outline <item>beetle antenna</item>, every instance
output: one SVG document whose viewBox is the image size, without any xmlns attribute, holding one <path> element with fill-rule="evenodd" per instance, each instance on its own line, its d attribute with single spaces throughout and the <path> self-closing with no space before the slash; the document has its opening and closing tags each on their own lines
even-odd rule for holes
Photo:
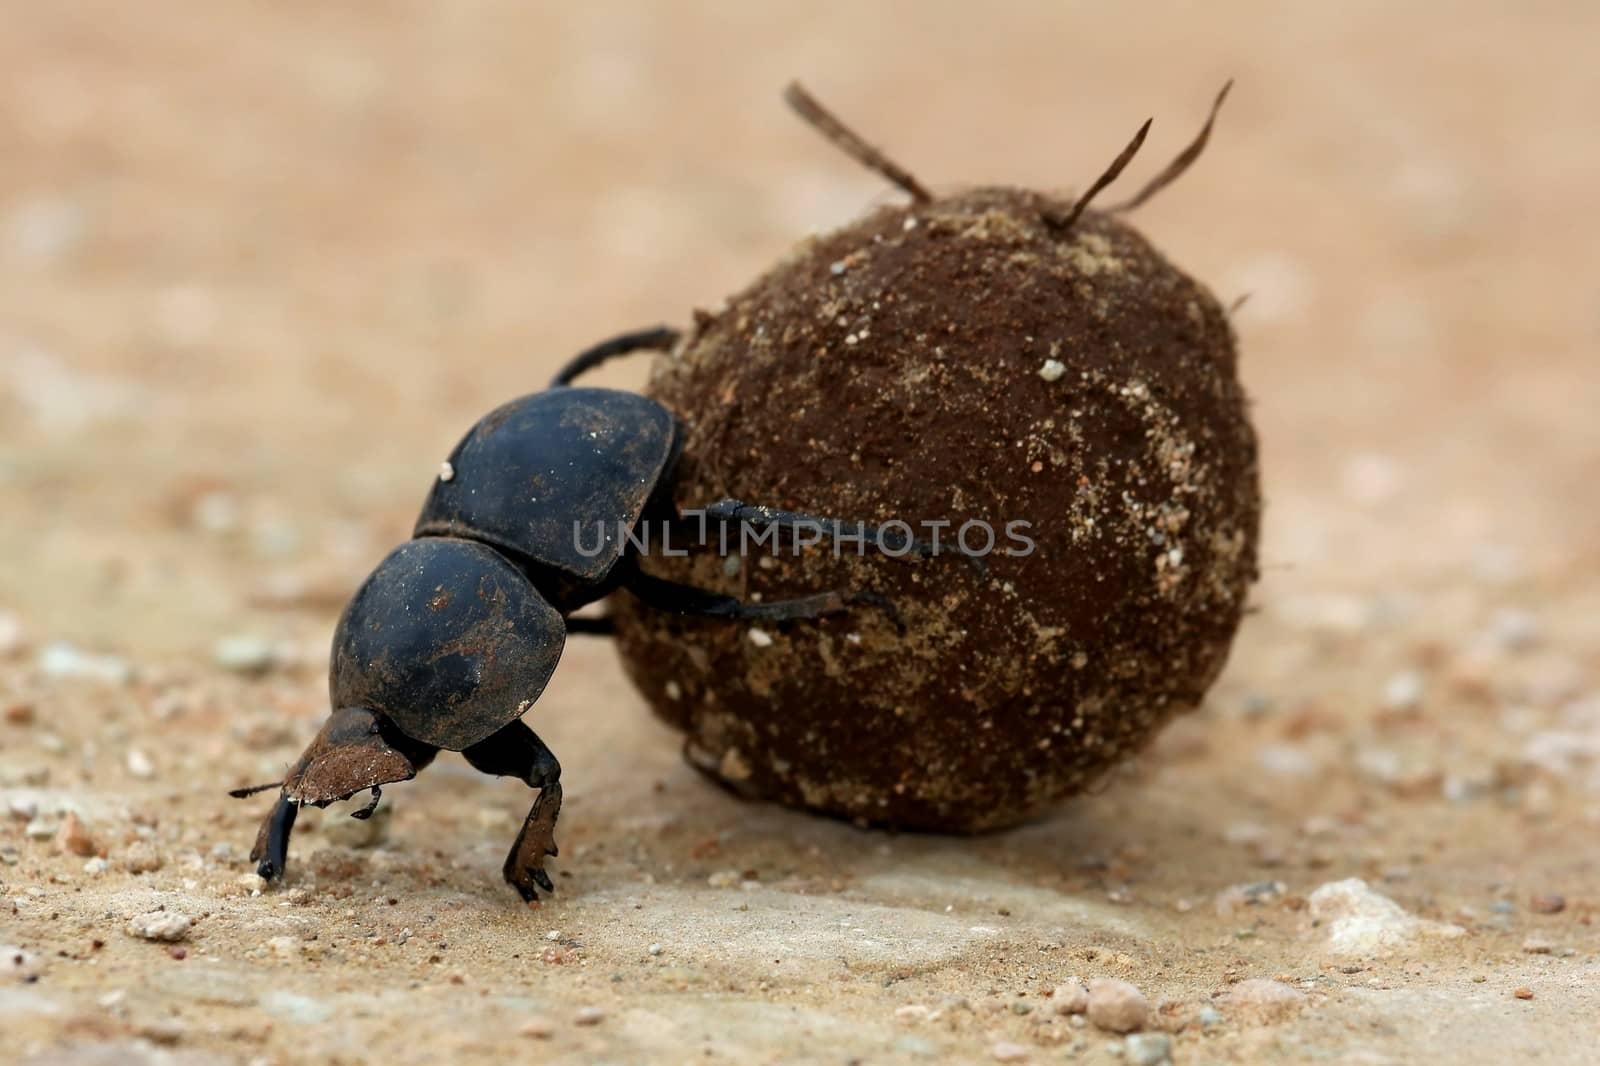
<svg viewBox="0 0 1600 1066">
<path fill-rule="evenodd" d="M 234 798 L 243 799 L 268 790 L 282 787 L 284 781 L 277 781 L 230 790 L 228 795 Z"/>
<path fill-rule="evenodd" d="M 933 194 L 909 172 L 859 136 L 813 97 L 798 81 L 793 81 L 784 90 L 784 100 L 800 117 L 841 150 L 861 164 L 878 173 L 905 192 L 917 203 L 928 203 L 934 199 Z"/>
<path fill-rule="evenodd" d="M 1153 178 L 1132 198 L 1109 208 L 1111 212 L 1120 213 L 1136 209 L 1179 178 L 1199 157 L 1206 146 L 1217 116 L 1233 85 L 1233 79 L 1229 78 L 1215 98 L 1206 121 L 1195 139 L 1158 174 Z"/>
<path fill-rule="evenodd" d="M 1147 119 L 1129 143 L 1100 176 L 1074 204 L 1065 216 L 1049 220 L 1063 230 L 1070 228 L 1097 195 L 1117 178 L 1140 149 L 1154 119 Z"/>
</svg>

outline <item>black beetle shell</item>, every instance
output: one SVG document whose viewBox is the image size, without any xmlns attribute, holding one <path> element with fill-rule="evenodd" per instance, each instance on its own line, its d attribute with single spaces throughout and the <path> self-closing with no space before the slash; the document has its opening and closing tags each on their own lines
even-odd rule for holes
<svg viewBox="0 0 1600 1066">
<path fill-rule="evenodd" d="M 558 388 L 514 400 L 482 418 L 449 455 L 450 476 L 436 479 L 415 528 L 415 536 L 442 535 L 480 540 L 589 584 L 601 585 L 624 553 L 623 532 L 633 527 L 676 460 L 682 434 L 673 416 L 657 402 L 629 392 L 591 388 Z"/>
<path fill-rule="evenodd" d="M 544 689 L 560 658 L 566 635 L 564 620 L 507 558 L 486 545 L 450 538 L 425 538 L 404 543 L 383 560 L 357 591 L 341 618 L 334 637 L 330 676 L 330 695 L 334 709 L 360 707 L 386 715 L 407 737 L 448 750 L 463 750 L 520 717 Z"/>
</svg>

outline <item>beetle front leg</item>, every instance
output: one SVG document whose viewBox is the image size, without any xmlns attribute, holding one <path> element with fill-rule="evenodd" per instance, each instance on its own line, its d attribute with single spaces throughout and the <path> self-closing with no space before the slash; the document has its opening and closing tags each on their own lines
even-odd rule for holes
<svg viewBox="0 0 1600 1066">
<path fill-rule="evenodd" d="M 258 862 L 257 874 L 265 880 L 271 881 L 282 876 L 286 867 L 289 842 L 300 804 L 281 794 L 275 805 L 263 821 L 254 846 L 250 854 L 250 860 Z"/>
<path fill-rule="evenodd" d="M 553 834 L 561 808 L 560 763 L 536 734 L 519 720 L 507 725 L 488 738 L 463 750 L 463 756 L 479 771 L 499 776 L 513 776 L 540 790 L 506 859 L 503 869 L 504 878 L 528 901 L 537 900 L 537 889 L 553 892 L 554 886 L 545 869 L 545 858 L 559 855 Z"/>
</svg>

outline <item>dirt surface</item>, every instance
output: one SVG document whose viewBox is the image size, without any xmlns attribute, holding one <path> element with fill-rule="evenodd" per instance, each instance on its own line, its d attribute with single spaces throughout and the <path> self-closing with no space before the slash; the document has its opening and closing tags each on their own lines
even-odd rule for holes
<svg viewBox="0 0 1600 1066">
<path fill-rule="evenodd" d="M 1600 1036 L 1600 578 L 1600 444 L 1593 120 L 1600 13 L 1591 4 L 1233 5 L 1154 14 L 1102 7 L 940 5 L 563 6 L 153 5 L 7 3 L 0 21 L 0 919 L 0 1060 L 41 1062 L 918 1061 L 1420 1062 L 1591 1062 Z M 1239 80 L 1206 160 L 1138 218 L 1157 246 L 1227 299 L 1252 293 L 1235 321 L 1261 436 L 1268 505 L 1257 607 L 1207 708 L 1179 722 L 1101 792 L 1038 824 L 980 839 L 888 835 L 732 799 L 687 769 L 600 642 L 575 640 L 531 720 L 567 767 L 557 897 L 529 910 L 498 878 L 529 795 L 451 758 L 388 792 L 371 838 L 338 810 L 306 818 L 286 886 L 263 891 L 243 857 L 267 799 L 228 801 L 224 789 L 277 774 L 324 717 L 325 648 L 342 599 L 407 529 L 439 462 L 466 426 L 599 336 L 717 305 L 811 228 L 833 226 L 892 195 L 783 113 L 776 94 L 796 74 L 930 183 L 1083 184 L 1146 114 L 1157 115 L 1149 160 L 1178 147 L 1226 75 Z M 599 375 L 617 385 L 644 380 L 638 362 Z"/>
</svg>

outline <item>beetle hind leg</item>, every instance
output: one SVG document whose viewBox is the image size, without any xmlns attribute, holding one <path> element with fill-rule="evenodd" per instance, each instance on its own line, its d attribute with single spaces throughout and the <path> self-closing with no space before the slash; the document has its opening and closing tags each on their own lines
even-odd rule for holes
<svg viewBox="0 0 1600 1066">
<path fill-rule="evenodd" d="M 465 749 L 462 754 L 474 768 L 491 775 L 515 777 L 540 790 L 504 862 L 503 877 L 526 901 L 538 899 L 538 889 L 553 893 L 554 885 L 545 869 L 545 859 L 559 854 L 554 835 L 562 803 L 559 762 L 540 738 L 519 719 L 507 725 L 488 738 Z"/>
</svg>

